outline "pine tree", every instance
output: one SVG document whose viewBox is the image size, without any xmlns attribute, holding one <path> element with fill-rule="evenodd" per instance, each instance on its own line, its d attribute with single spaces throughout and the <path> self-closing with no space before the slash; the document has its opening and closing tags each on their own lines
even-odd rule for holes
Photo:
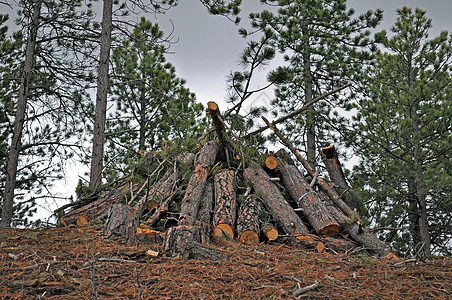
<svg viewBox="0 0 452 300">
<path fill-rule="evenodd" d="M 355 123 L 357 150 L 362 160 L 360 165 L 355 171 L 355 184 L 361 188 L 369 203 L 371 220 L 380 226 L 398 228 L 404 230 L 386 232 L 382 237 L 404 252 L 430 254 L 431 246 L 435 253 L 451 254 L 452 188 L 452 100 L 451 64 L 452 60 L 452 36 L 445 31 L 435 38 L 428 40 L 428 32 L 431 27 L 431 20 L 427 18 L 425 11 L 404 7 L 396 11 L 398 16 L 389 36 L 384 31 L 376 35 L 384 49 L 378 52 L 374 66 L 369 71 L 368 96 L 359 101 L 359 111 Z"/>
<path fill-rule="evenodd" d="M 2 226 L 24 225 L 28 220 L 14 216 L 21 206 L 25 209 L 35 205 L 37 198 L 54 198 L 49 190 L 53 180 L 62 178 L 65 162 L 73 156 L 75 150 L 82 149 L 84 126 L 80 120 L 84 115 L 86 94 L 85 88 L 90 79 L 89 73 L 91 45 L 96 42 L 89 28 L 92 12 L 80 9 L 82 1 L 73 1 L 66 3 L 55 1 L 18 1 L 19 14 L 18 25 L 24 29 L 24 33 L 16 33 L 15 36 L 27 36 L 26 48 L 17 50 L 15 57 L 9 56 L 9 61 L 1 62 L 10 66 L 10 71 L 2 73 L 1 86 L 11 86 L 8 92 L 2 94 L 2 103 L 12 102 L 13 113 L 6 117 L 11 124 L 7 139 L 11 141 L 7 150 L 8 154 L 2 212 Z"/>
<path fill-rule="evenodd" d="M 185 81 L 177 77 L 174 66 L 167 62 L 165 58 L 166 48 L 163 43 L 164 35 L 158 26 L 141 17 L 140 22 L 134 29 L 130 37 L 123 41 L 122 45 L 113 51 L 114 73 L 112 77 L 111 92 L 116 108 L 107 121 L 107 139 L 108 145 L 106 151 L 107 173 L 114 173 L 122 175 L 128 170 L 125 168 L 140 157 L 139 152 L 156 151 L 161 150 L 163 141 L 170 141 L 182 149 L 184 145 L 191 148 L 196 142 L 196 136 L 205 131 L 202 120 L 203 112 L 203 105 L 195 103 L 195 95 L 184 87 Z"/>
<path fill-rule="evenodd" d="M 280 77 L 282 73 L 288 79 L 283 83 L 278 84 L 275 92 L 276 98 L 273 103 L 277 106 L 283 115 L 288 114 L 319 96 L 353 79 L 363 64 L 371 58 L 366 48 L 371 46 L 369 29 L 377 26 L 382 18 L 382 11 L 369 12 L 354 18 L 354 9 L 347 9 L 346 0 L 299 0 L 295 1 L 277 0 L 267 0 L 261 2 L 277 7 L 277 12 L 267 11 L 251 14 L 251 26 L 257 30 L 271 30 L 276 40 L 276 44 L 288 65 L 279 68 L 270 74 L 270 78 Z M 310 107 L 306 114 L 298 116 L 286 124 L 285 133 L 296 144 L 305 146 L 308 162 L 314 165 L 316 160 L 317 145 L 324 146 L 331 143 L 335 133 L 340 135 L 341 125 L 345 123 L 344 117 L 338 114 L 337 108 L 350 110 L 351 106 L 346 97 L 339 97 L 332 95 L 324 105 L 319 103 Z"/>
</svg>

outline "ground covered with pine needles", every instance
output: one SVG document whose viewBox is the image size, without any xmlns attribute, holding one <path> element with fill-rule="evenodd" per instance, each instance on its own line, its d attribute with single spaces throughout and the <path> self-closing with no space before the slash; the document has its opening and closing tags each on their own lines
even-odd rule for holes
<svg viewBox="0 0 452 300">
<path fill-rule="evenodd" d="M 327 250 L 323 253 L 295 248 L 280 243 L 264 244 L 244 244 L 234 241 L 214 241 L 211 246 L 230 256 L 224 261 L 181 260 L 154 254 L 161 251 L 159 244 L 137 247 L 126 246 L 123 239 L 109 240 L 102 236 L 100 227 L 89 226 L 81 228 L 55 228 L 46 230 L 0 229 L 0 299 L 94 299 L 94 294 L 101 299 L 298 299 L 452 299 L 452 258 L 440 258 L 424 261 L 391 256 L 377 258 L 361 253 L 338 254 Z M 302 293 L 302 289 L 314 284 L 315 288 Z"/>
</svg>

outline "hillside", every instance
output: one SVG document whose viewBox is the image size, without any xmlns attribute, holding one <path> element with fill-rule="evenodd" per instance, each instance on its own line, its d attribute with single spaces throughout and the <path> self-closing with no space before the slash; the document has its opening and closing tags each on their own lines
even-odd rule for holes
<svg viewBox="0 0 452 300">
<path fill-rule="evenodd" d="M 190 260 L 148 255 L 149 246 L 139 248 L 126 246 L 123 239 L 109 240 L 102 236 L 100 227 L 89 226 L 80 228 L 73 227 L 38 230 L 0 229 L 0 294 L 2 299 L 93 299 L 93 285 L 100 299 L 294 299 L 293 291 L 311 285 L 318 280 L 318 287 L 302 294 L 300 298 L 317 299 L 450 299 L 452 294 L 452 259 L 448 258 L 423 261 L 390 257 L 379 259 L 358 253 L 338 254 L 327 249 L 322 253 L 300 249 L 277 243 L 250 245 L 232 241 L 214 241 L 212 246 L 229 255 L 229 259 L 222 261 Z M 152 250 L 160 251 L 159 245 L 151 245 Z"/>
</svg>

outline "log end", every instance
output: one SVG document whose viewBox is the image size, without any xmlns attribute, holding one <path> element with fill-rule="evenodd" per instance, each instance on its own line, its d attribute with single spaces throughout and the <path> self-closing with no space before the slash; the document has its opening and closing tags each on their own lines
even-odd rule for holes
<svg viewBox="0 0 452 300">
<path fill-rule="evenodd" d="M 340 226 L 337 224 L 330 224 L 320 229 L 318 233 L 319 235 L 323 235 L 331 237 L 334 237 L 338 235 L 339 234 Z"/>
<path fill-rule="evenodd" d="M 274 228 L 269 228 L 268 230 L 267 228 L 266 235 L 269 241 L 273 241 L 277 239 L 279 236 L 279 232 Z"/>
<path fill-rule="evenodd" d="M 240 235 L 239 239 L 241 242 L 248 243 L 259 243 L 259 237 L 258 233 L 253 230 L 244 230 Z"/>
<path fill-rule="evenodd" d="M 272 171 L 276 169 L 278 165 L 278 162 L 276 157 L 272 155 L 269 155 L 265 160 L 265 165 L 268 169 Z"/>
<path fill-rule="evenodd" d="M 79 215 L 76 220 L 76 223 L 77 227 L 82 227 L 89 223 L 88 219 L 83 215 Z"/>
<path fill-rule="evenodd" d="M 212 101 L 209 101 L 207 104 L 209 110 L 214 111 L 218 110 L 218 104 L 217 106 L 216 102 Z"/>
<path fill-rule="evenodd" d="M 231 226 L 229 224 L 221 223 L 216 226 L 214 230 L 214 237 L 231 240 L 233 240 L 234 236 L 233 230 Z"/>
<path fill-rule="evenodd" d="M 321 152 L 326 158 L 331 159 L 336 156 L 337 156 L 337 153 L 334 145 L 333 145 L 323 148 Z"/>
</svg>

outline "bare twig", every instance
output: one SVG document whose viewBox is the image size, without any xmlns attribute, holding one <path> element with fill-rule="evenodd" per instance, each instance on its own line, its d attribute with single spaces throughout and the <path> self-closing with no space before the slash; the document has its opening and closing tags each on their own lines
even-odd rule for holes
<svg viewBox="0 0 452 300">
<path fill-rule="evenodd" d="M 318 281 L 316 280 L 314 283 L 305 287 L 294 290 L 292 293 L 295 297 L 297 297 L 309 291 L 316 289 L 320 285 Z"/>
</svg>

